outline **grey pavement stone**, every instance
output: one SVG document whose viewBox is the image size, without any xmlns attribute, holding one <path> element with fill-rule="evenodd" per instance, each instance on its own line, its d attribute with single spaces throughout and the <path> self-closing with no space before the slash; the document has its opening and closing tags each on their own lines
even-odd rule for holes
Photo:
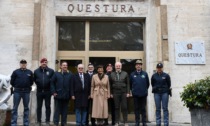
<svg viewBox="0 0 210 126">
<path fill-rule="evenodd" d="M 172 122 L 168 125 L 171 126 L 191 126 L 191 124 L 185 123 L 178 123 Z M 73 122 L 68 122 L 67 126 L 77 126 L 75 124 L 77 123 Z M 154 122 L 150 122 L 146 124 L 149 126 L 156 126 L 156 123 Z M 129 126 L 133 126 L 136 124 L 132 123 L 128 123 Z M 38 126 L 36 124 L 32 124 L 29 126 Z M 42 123 L 42 126 L 45 126 L 45 123 Z M 54 126 L 52 122 L 50 126 Z M 121 126 L 125 126 L 122 124 L 118 125 Z M 20 126 L 24 126 L 22 125 L 17 125 Z M 107 126 L 111 126 L 113 125 L 109 125 Z M 142 126 L 141 123 L 140 126 Z M 110 121 L 109 124 L 111 123 Z M 161 125 L 163 126 L 163 124 Z"/>
</svg>

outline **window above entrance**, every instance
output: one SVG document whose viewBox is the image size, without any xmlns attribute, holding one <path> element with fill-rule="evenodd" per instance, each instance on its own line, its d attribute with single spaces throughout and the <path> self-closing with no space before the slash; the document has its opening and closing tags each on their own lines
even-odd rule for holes
<svg viewBox="0 0 210 126">
<path fill-rule="evenodd" d="M 143 24 L 139 22 L 90 22 L 90 50 L 93 51 L 143 51 Z"/>
<path fill-rule="evenodd" d="M 119 22 L 113 21 L 80 21 L 61 21 L 59 22 L 58 37 L 58 51 L 143 51 L 143 22 L 139 22 L 117 21 Z"/>
<path fill-rule="evenodd" d="M 65 51 L 69 50 L 80 51 L 85 50 L 85 22 L 64 22 L 64 21 L 59 23 L 59 32 L 58 49 L 60 51 Z"/>
</svg>

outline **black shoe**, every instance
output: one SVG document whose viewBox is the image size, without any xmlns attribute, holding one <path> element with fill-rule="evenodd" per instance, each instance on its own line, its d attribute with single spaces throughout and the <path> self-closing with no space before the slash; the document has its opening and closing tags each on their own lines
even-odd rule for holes
<svg viewBox="0 0 210 126">
<path fill-rule="evenodd" d="M 147 124 L 145 123 L 143 123 L 143 126 L 147 126 Z"/>
<path fill-rule="evenodd" d="M 96 126 L 96 124 L 94 123 L 92 123 L 91 126 Z"/>
<path fill-rule="evenodd" d="M 107 126 L 110 125 L 106 122 L 103 123 L 104 126 Z"/>
</svg>

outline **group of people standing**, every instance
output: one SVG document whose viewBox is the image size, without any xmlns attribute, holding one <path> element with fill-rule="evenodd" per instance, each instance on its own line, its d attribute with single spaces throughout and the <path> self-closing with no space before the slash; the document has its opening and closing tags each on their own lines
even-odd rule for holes
<svg viewBox="0 0 210 126">
<path fill-rule="evenodd" d="M 42 105 L 45 100 L 46 116 L 46 124 L 49 125 L 51 112 L 51 96 L 53 95 L 55 103 L 55 107 L 53 119 L 54 126 L 58 126 L 60 121 L 62 126 L 66 126 L 67 124 L 68 105 L 70 99 L 74 100 L 74 104 L 76 117 L 76 126 L 89 126 L 89 114 L 90 116 L 90 121 L 92 126 L 99 125 L 97 126 L 108 125 L 108 119 L 109 113 L 108 109 L 111 109 L 112 125 L 118 126 L 120 122 L 120 111 L 122 112 L 124 125 L 128 126 L 127 97 L 133 97 L 134 102 L 135 122 L 135 126 L 140 126 L 140 114 L 141 114 L 143 126 L 147 126 L 146 121 L 146 104 L 149 86 L 150 86 L 148 74 L 142 70 L 142 61 L 138 59 L 135 63 L 136 70 L 132 72 L 129 77 L 128 73 L 122 70 L 122 65 L 120 62 L 116 62 L 114 67 L 111 63 L 106 65 L 106 73 L 103 65 L 98 65 L 96 68 L 96 72 L 94 72 L 94 66 L 90 63 L 88 66 L 88 71 L 84 72 L 84 64 L 78 64 L 76 74 L 72 74 L 68 69 L 68 63 L 64 61 L 60 65 L 60 69 L 56 72 L 47 66 L 47 58 L 40 59 L 41 66 L 33 72 L 26 68 L 27 63 L 26 60 L 20 60 L 20 68 L 14 71 L 11 77 L 11 84 L 14 89 L 14 94 L 11 126 L 17 126 L 17 110 L 21 99 L 23 100 L 24 112 L 24 126 L 29 126 L 29 109 L 28 105 L 30 100 L 30 91 L 34 81 L 37 86 L 37 119 L 38 125 L 41 125 Z M 153 74 L 151 79 L 152 89 L 154 96 L 156 108 L 156 122 L 157 126 L 161 126 L 161 103 L 163 108 L 164 118 L 164 126 L 168 126 L 168 97 L 171 85 L 170 76 L 163 71 L 163 63 L 157 63 L 157 72 Z"/>
</svg>

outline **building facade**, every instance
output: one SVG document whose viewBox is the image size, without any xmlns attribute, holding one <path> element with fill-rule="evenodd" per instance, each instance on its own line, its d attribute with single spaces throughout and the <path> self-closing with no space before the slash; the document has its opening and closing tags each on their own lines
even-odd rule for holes
<svg viewBox="0 0 210 126">
<path fill-rule="evenodd" d="M 32 70 L 36 69 L 39 65 L 39 59 L 46 57 L 49 62 L 49 66 L 55 70 L 59 67 L 58 62 L 64 60 L 69 62 L 71 71 L 75 71 L 75 65 L 82 62 L 86 67 L 90 61 L 95 64 L 109 63 L 113 63 L 117 61 L 121 61 L 125 70 L 131 71 L 132 65 L 136 59 L 142 59 L 144 64 L 143 67 L 148 73 L 150 77 L 154 73 L 158 62 L 164 63 L 164 71 L 170 74 L 172 83 L 173 95 L 169 101 L 169 112 L 170 122 L 190 122 L 190 114 L 188 109 L 184 107 L 180 97 L 180 93 L 185 85 L 190 82 L 209 76 L 210 70 L 210 52 L 210 1 L 208 0 L 26 0 L 0 0 L 0 48 L 2 52 L 0 55 L 1 59 L 0 65 L 1 73 L 6 75 L 11 74 L 13 70 L 19 67 L 19 61 L 25 58 L 28 62 L 28 68 Z M 197 57 L 201 55 L 185 54 L 177 56 L 177 51 L 181 46 L 175 46 L 178 42 L 183 42 L 190 44 L 195 42 L 204 44 L 202 55 L 204 61 L 201 63 L 195 61 L 191 61 L 186 63 L 179 63 L 177 58 L 184 57 Z M 147 104 L 147 113 L 149 121 L 155 121 L 155 106 L 153 96 L 150 86 Z M 35 108 L 31 106 L 31 122 L 35 121 Z M 35 95 L 31 98 L 36 101 Z M 132 110 L 129 111 L 132 115 Z M 12 105 L 12 98 L 10 102 Z"/>
</svg>

